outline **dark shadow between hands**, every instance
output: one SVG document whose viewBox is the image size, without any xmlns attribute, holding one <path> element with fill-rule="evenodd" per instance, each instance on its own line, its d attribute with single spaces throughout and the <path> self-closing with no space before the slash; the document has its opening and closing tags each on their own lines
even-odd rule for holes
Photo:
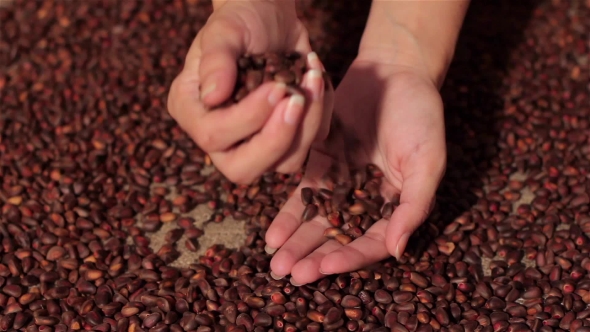
<svg viewBox="0 0 590 332">
<path fill-rule="evenodd" d="M 538 2 L 530 1 L 511 2 L 505 1 L 473 1 L 470 7 L 458 43 L 454 59 L 441 92 L 445 105 L 445 116 L 448 160 L 446 173 L 437 193 L 437 205 L 428 220 L 437 226 L 437 232 L 425 232 L 413 238 L 407 248 L 413 260 L 421 258 L 424 249 L 434 253 L 439 245 L 448 250 L 447 254 L 453 255 L 452 248 L 464 247 L 449 258 L 450 263 L 462 259 L 476 268 L 472 272 L 481 273 L 481 265 L 475 264 L 459 254 L 468 247 L 461 244 L 468 244 L 469 232 L 455 231 L 447 226 L 462 216 L 467 224 L 474 223 L 475 228 L 482 226 L 477 222 L 490 218 L 492 213 L 487 203 L 479 199 L 478 194 L 485 191 L 483 179 L 494 175 L 492 165 L 499 157 L 498 147 L 500 124 L 498 120 L 504 106 L 503 98 L 509 88 L 502 84 L 510 69 L 509 56 L 517 45 L 523 42 L 524 31 Z M 446 236 L 439 237 L 439 241 L 446 241 L 448 245 L 434 242 L 435 236 L 444 232 Z"/>
<path fill-rule="evenodd" d="M 335 88 L 339 83 L 357 54 L 358 48 L 370 9 L 371 1 L 365 0 L 338 1 L 326 0 L 297 0 L 301 10 L 301 17 L 304 22 L 319 22 L 323 24 L 305 24 L 309 31 L 312 49 L 318 53 L 331 77 Z M 309 12 L 303 8 L 313 8 Z"/>
<path fill-rule="evenodd" d="M 428 221 L 411 239 L 406 249 L 407 253 L 402 262 L 416 263 L 426 249 L 430 255 L 438 253 L 438 247 L 450 249 L 461 246 L 469 233 L 447 231 L 446 236 L 438 237 L 438 241 L 452 243 L 447 247 L 443 244 L 434 242 L 435 238 L 444 231 L 447 226 L 459 217 L 464 216 L 476 223 L 479 218 L 489 217 L 490 212 L 485 203 L 478 199 L 478 193 L 485 191 L 483 179 L 491 175 L 493 159 L 498 159 L 499 124 L 497 119 L 503 108 L 503 96 L 508 90 L 502 82 L 509 70 L 509 57 L 513 49 L 523 41 L 524 30 L 528 23 L 534 9 L 540 3 L 530 0 L 517 2 L 501 1 L 475 1 L 471 3 L 457 47 L 456 54 L 441 92 L 445 105 L 448 158 L 446 174 L 437 193 L 437 203 Z M 348 66 L 354 59 L 370 6 L 369 0 L 346 1 L 346 6 L 337 1 L 325 5 L 332 18 L 319 37 L 310 30 L 312 43 L 333 77 L 334 84 L 338 85 Z M 460 256 L 456 254 L 449 262 L 460 260 Z M 478 265 L 474 272 L 481 273 L 481 265 Z M 367 77 L 376 74 L 368 72 Z M 327 3 L 317 0 L 316 3 Z M 367 103 L 379 102 L 374 100 Z M 451 250 L 447 254 L 453 255 Z"/>
<path fill-rule="evenodd" d="M 510 69 L 509 56 L 517 45 L 523 42 L 524 31 L 538 2 L 532 1 L 473 1 L 466 17 L 453 61 L 441 92 L 445 105 L 445 117 L 447 140 L 447 154 L 448 162 L 447 171 L 437 193 L 437 206 L 430 219 L 437 224 L 441 234 L 451 222 L 462 216 L 475 223 L 475 228 L 479 228 L 478 221 L 489 219 L 492 212 L 487 208 L 487 204 L 479 199 L 478 194 L 485 191 L 483 180 L 495 175 L 492 164 L 499 159 L 498 140 L 499 142 L 500 118 L 504 105 L 504 98 L 509 88 L 503 82 Z M 447 241 L 462 247 L 461 242 L 469 244 L 469 233 L 453 232 L 447 228 Z M 429 238 L 421 237 L 425 244 L 431 243 L 436 246 Z M 417 258 L 422 254 L 418 250 L 414 250 Z M 458 255 L 448 262 L 462 258 Z M 413 249 L 420 249 L 414 241 Z M 462 253 L 466 246 L 457 252 Z"/>
</svg>

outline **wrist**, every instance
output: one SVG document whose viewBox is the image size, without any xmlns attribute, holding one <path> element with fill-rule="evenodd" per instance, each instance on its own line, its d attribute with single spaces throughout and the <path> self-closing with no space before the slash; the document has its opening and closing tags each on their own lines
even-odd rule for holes
<svg viewBox="0 0 590 332">
<path fill-rule="evenodd" d="M 374 0 L 368 22 L 359 47 L 357 60 L 385 64 L 405 68 L 424 76 L 431 80 L 436 87 L 441 87 L 454 54 L 457 39 L 469 1 L 465 0 L 432 2 L 382 1 Z"/>
<path fill-rule="evenodd" d="M 416 37 L 401 27 L 392 26 L 387 29 L 389 38 L 394 39 L 390 41 L 385 41 L 376 34 L 373 35 L 365 33 L 360 44 L 358 54 L 355 60 L 361 62 L 371 63 L 391 67 L 396 72 L 401 71 L 412 72 L 424 77 L 431 81 L 435 86 L 440 87 L 444 78 L 446 70 L 446 62 L 445 57 L 430 55 L 422 47 Z"/>
</svg>

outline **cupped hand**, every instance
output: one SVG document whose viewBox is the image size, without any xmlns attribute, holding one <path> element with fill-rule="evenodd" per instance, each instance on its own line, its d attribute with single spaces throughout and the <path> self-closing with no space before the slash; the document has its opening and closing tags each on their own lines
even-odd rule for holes
<svg viewBox="0 0 590 332">
<path fill-rule="evenodd" d="M 398 258 L 403 254 L 409 237 L 423 222 L 431 211 L 437 189 L 446 169 L 446 152 L 443 105 L 436 85 L 422 74 L 408 67 L 355 60 L 336 91 L 334 116 L 340 125 L 325 142 L 313 146 L 304 178 L 299 187 L 274 220 L 266 234 L 267 252 L 273 254 L 271 269 L 274 278 L 280 278 L 290 274 L 292 283 L 299 285 L 315 281 L 325 274 L 343 273 L 365 267 L 393 255 Z M 322 179 L 330 166 L 343 161 L 343 152 L 349 156 L 348 164 L 355 163 L 360 166 L 370 163 L 377 165 L 384 173 L 382 195 L 387 199 L 399 194 L 400 203 L 389 220 L 382 219 L 376 222 L 363 235 L 345 246 L 323 237 L 324 230 L 330 226 L 326 219 L 319 216 L 308 222 L 301 222 L 301 216 L 305 206 L 301 203 L 300 190 L 304 187 L 319 188 L 323 186 Z"/>
<path fill-rule="evenodd" d="M 297 17 L 294 2 L 274 1 L 228 1 L 217 8 L 196 37 L 188 53 L 183 70 L 173 82 L 168 99 L 168 108 L 171 115 L 188 134 L 211 158 L 216 167 L 230 180 L 239 183 L 249 183 L 265 172 L 272 170 L 287 173 L 300 169 L 314 140 L 322 140 L 328 133 L 331 111 L 331 87 L 322 77 L 323 67 L 316 54 L 311 51 L 307 31 Z M 244 54 L 254 54 L 296 51 L 306 56 L 308 70 L 303 77 L 302 86 L 306 94 L 305 99 L 300 96 L 286 97 L 286 88 L 284 84 L 269 82 L 260 86 L 237 104 L 212 111 L 206 109 L 220 105 L 232 95 L 237 77 L 237 59 Z"/>
</svg>

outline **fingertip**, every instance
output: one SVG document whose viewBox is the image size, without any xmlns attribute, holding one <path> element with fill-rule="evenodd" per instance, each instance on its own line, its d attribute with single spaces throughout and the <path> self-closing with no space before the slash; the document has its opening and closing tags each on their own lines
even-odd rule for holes
<svg viewBox="0 0 590 332">
<path fill-rule="evenodd" d="M 276 234 L 276 231 L 280 231 L 280 229 L 279 228 L 275 228 L 269 227 L 269 228 L 266 233 L 265 237 L 265 241 L 266 243 L 268 248 L 272 248 L 275 250 L 273 253 L 277 250 L 273 248 L 280 248 L 285 241 L 281 238 L 279 234 Z"/>
<path fill-rule="evenodd" d="M 393 213 L 387 226 L 386 231 L 386 239 L 385 243 L 389 254 L 399 259 L 403 253 L 410 235 L 422 222 L 412 209 L 412 206 L 406 203 L 402 203 Z"/>
<path fill-rule="evenodd" d="M 398 258 L 396 255 L 397 253 L 398 248 L 397 246 L 397 242 L 395 242 L 391 241 L 391 243 L 387 243 L 386 245 L 388 253 L 392 256 Z"/>
<path fill-rule="evenodd" d="M 265 237 L 266 244 L 271 248 L 281 248 L 286 242 L 296 231 L 301 224 L 300 220 L 296 217 L 301 215 L 304 208 L 302 202 L 296 198 L 300 195 L 300 189 L 297 189 L 294 193 L 292 197 L 288 200 L 274 219 L 267 231 Z"/>
<path fill-rule="evenodd" d="M 320 273 L 328 275 L 337 273 L 341 273 L 342 267 L 342 262 L 345 262 L 347 259 L 343 252 L 339 249 L 326 255 L 322 260 L 320 266 Z"/>
<path fill-rule="evenodd" d="M 397 259 L 399 260 L 403 254 L 406 248 L 410 235 L 408 232 L 403 234 L 402 235 L 398 240 L 396 246 L 395 251 L 392 255 Z"/>
<path fill-rule="evenodd" d="M 266 253 L 270 255 L 274 255 L 274 254 L 278 249 L 272 246 L 266 245 L 264 249 Z"/>
<path fill-rule="evenodd" d="M 276 274 L 282 276 L 289 275 L 294 264 L 292 260 L 292 254 L 287 250 L 282 249 L 275 253 L 271 261 L 270 266 L 271 270 Z"/>
<path fill-rule="evenodd" d="M 307 56 L 307 64 L 309 68 L 319 70 L 320 72 L 324 70 L 324 67 L 316 52 L 309 52 Z"/>
<path fill-rule="evenodd" d="M 318 279 L 321 275 L 317 266 L 317 263 L 312 259 L 305 258 L 295 264 L 292 269 L 292 278 L 300 285 L 309 283 L 314 281 Z"/>
<path fill-rule="evenodd" d="M 275 82 L 277 83 L 273 83 L 269 84 L 270 88 L 270 92 L 268 93 L 267 100 L 271 107 L 276 107 L 286 94 L 287 88 L 286 84 L 282 82 Z"/>
<path fill-rule="evenodd" d="M 202 103 L 208 106 L 215 106 L 225 101 L 230 98 L 233 91 L 233 85 L 235 81 L 235 77 L 234 74 L 226 70 L 221 70 L 202 78 L 202 82 L 200 88 L 200 93 L 199 97 Z"/>
<path fill-rule="evenodd" d="M 234 89 L 237 77 L 237 66 L 235 56 L 230 52 L 223 49 L 206 52 L 201 58 L 199 68 L 199 75 L 201 79 L 200 95 L 199 96 L 201 100 L 205 105 L 212 106 L 222 103 L 230 97 Z"/>
<path fill-rule="evenodd" d="M 310 69 L 305 75 L 302 85 L 303 88 L 306 89 L 311 96 L 312 101 L 316 103 L 321 101 L 324 94 L 324 84 L 322 74 L 320 70 L 316 69 Z"/>
<path fill-rule="evenodd" d="M 305 104 L 305 98 L 301 95 L 295 94 L 290 97 L 283 115 L 284 122 L 288 125 L 292 126 L 296 126 L 301 122 L 303 111 Z"/>
<path fill-rule="evenodd" d="M 275 280 L 280 280 L 284 278 L 284 276 L 283 275 L 279 275 L 275 273 L 272 271 L 270 271 L 270 276 Z"/>
<path fill-rule="evenodd" d="M 215 82 L 215 80 L 210 79 L 206 79 L 204 85 L 203 83 L 200 89 L 200 98 L 205 104 L 206 102 L 211 101 L 206 98 L 212 94 L 210 93 L 214 93 L 217 86 L 217 82 Z"/>
<path fill-rule="evenodd" d="M 394 212 L 387 225 L 386 230 L 386 238 L 385 245 L 389 254 L 395 257 L 397 250 L 397 240 L 400 236 L 400 225 L 393 219 L 399 215 L 399 207 Z"/>
</svg>

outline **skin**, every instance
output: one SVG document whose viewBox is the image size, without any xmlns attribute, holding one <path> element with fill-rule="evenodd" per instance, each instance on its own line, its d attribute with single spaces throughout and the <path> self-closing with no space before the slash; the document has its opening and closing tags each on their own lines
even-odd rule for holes
<svg viewBox="0 0 590 332">
<path fill-rule="evenodd" d="M 374 1 L 357 56 L 335 93 L 335 106 L 334 117 L 340 120 L 344 127 L 333 135 L 334 139 L 313 146 L 305 177 L 300 186 L 321 187 L 321 178 L 330 164 L 341 162 L 342 157 L 329 155 L 328 151 L 346 150 L 351 145 L 343 143 L 354 137 L 359 146 L 351 152 L 351 159 L 362 165 L 368 162 L 374 163 L 384 171 L 385 181 L 383 192 L 384 197 L 400 194 L 400 205 L 389 219 L 376 222 L 362 237 L 344 246 L 333 240 L 323 239 L 323 230 L 330 225 L 320 217 L 302 224 L 299 217 L 304 208 L 297 193 L 288 201 L 272 223 L 266 235 L 267 252 L 274 254 L 271 264 L 272 276 L 278 279 L 290 274 L 292 284 L 300 285 L 315 281 L 323 275 L 351 271 L 370 265 L 391 255 L 399 258 L 406 246 L 411 233 L 421 225 L 431 211 L 437 188 L 446 168 L 446 153 L 443 104 L 438 90 L 442 84 L 453 54 L 459 31 L 468 5 L 468 1 Z"/>
<path fill-rule="evenodd" d="M 298 171 L 303 163 L 314 140 L 323 140 L 328 133 L 333 99 L 331 86 L 325 84 L 322 78 L 323 66 L 315 53 L 311 52 L 307 31 L 296 15 L 294 1 L 214 1 L 214 12 L 196 37 L 187 55 L 184 68 L 172 84 L 168 100 L 168 108 L 171 115 L 201 148 L 209 154 L 216 167 L 230 180 L 237 183 L 250 183 L 266 171 L 273 170 L 285 173 Z M 250 94 L 237 105 L 211 112 L 207 108 L 221 103 L 231 96 L 237 76 L 236 59 L 243 54 L 293 50 L 307 55 L 307 64 L 310 69 L 303 77 L 303 87 L 307 94 L 305 104 L 300 104 L 304 101 L 285 97 L 285 87 L 275 83 L 266 83 Z M 289 112 L 289 105 L 293 106 Z"/>
<path fill-rule="evenodd" d="M 293 1 L 246 1 L 214 1 L 214 13 L 193 44 L 184 69 L 172 86 L 169 101 L 170 112 L 179 123 L 211 157 L 214 163 L 230 180 L 247 183 L 268 170 L 287 172 L 298 170 L 309 151 L 309 162 L 299 188 L 278 214 L 266 234 L 267 252 L 274 255 L 271 264 L 271 275 L 276 279 L 291 275 L 292 284 L 299 285 L 315 281 L 325 274 L 341 273 L 362 268 L 392 255 L 398 258 L 403 253 L 412 232 L 423 223 L 431 210 L 436 191 L 446 167 L 446 154 L 443 104 L 439 92 L 454 52 L 455 45 L 469 1 L 374 1 L 357 56 L 335 93 L 315 74 L 306 73 L 305 87 L 308 93 L 308 101 L 300 107 L 297 119 L 291 125 L 282 120 L 289 101 L 284 98 L 275 103 L 268 102 L 273 86 L 262 86 L 237 105 L 224 110 L 207 113 L 203 106 L 218 103 L 228 97 L 235 82 L 235 59 L 245 51 L 258 52 L 288 48 L 310 53 L 307 33 L 296 17 Z M 345 246 L 322 237 L 328 222 L 319 217 L 303 224 L 300 219 L 303 208 L 299 192 L 301 186 L 322 187 L 322 177 L 330 165 L 336 163 L 346 168 L 363 165 L 368 162 L 376 164 L 384 173 L 383 195 L 387 198 L 400 194 L 400 204 L 389 220 L 379 220 L 361 237 Z M 311 53 L 310 68 L 320 71 L 324 68 Z M 237 147 L 232 144 L 251 135 L 251 139 Z M 338 125 L 328 130 L 332 116 Z M 246 129 L 238 129 L 246 121 Z"/>
</svg>

